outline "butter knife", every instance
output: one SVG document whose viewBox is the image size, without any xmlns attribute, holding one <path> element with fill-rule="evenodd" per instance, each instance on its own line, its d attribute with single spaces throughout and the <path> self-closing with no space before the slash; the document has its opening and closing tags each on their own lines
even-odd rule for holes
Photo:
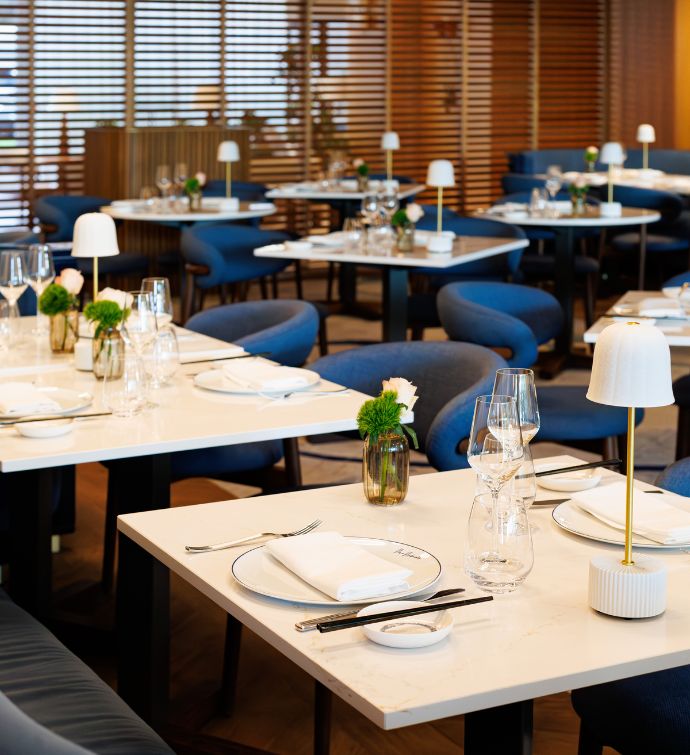
<svg viewBox="0 0 690 755">
<path fill-rule="evenodd" d="M 352 610 L 328 615 L 298 622 L 294 625 L 297 631 L 304 632 L 315 630 L 318 624 L 332 620 L 353 618 L 357 616 L 358 612 L 366 606 L 360 605 L 353 612 Z M 424 598 L 424 602 L 428 602 L 440 598 L 459 593 L 464 592 L 466 588 L 449 588 L 451 589 L 442 590 Z M 401 600 L 414 600 L 415 596 L 406 596 L 405 598 L 401 598 Z M 385 597 L 381 597 L 377 602 L 385 601 Z"/>
</svg>

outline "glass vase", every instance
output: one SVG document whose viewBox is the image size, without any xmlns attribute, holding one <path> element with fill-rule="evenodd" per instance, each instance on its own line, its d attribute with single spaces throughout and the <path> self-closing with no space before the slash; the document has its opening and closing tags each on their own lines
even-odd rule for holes
<svg viewBox="0 0 690 755">
<path fill-rule="evenodd" d="M 397 247 L 398 251 L 406 253 L 412 252 L 414 249 L 415 235 L 415 224 L 409 223 L 402 226 L 397 226 Z"/>
<path fill-rule="evenodd" d="M 407 439 L 401 435 L 390 433 L 378 437 L 376 441 L 371 442 L 369 437 L 365 440 L 363 452 L 363 483 L 365 496 L 370 503 L 381 505 L 393 505 L 401 503 L 407 494 L 409 479 L 409 447 Z"/>
<path fill-rule="evenodd" d="M 55 353 L 70 353 L 74 352 L 74 347 L 78 339 L 79 319 L 79 312 L 76 308 L 50 316 L 50 320 L 49 337 L 51 350 Z"/>
<path fill-rule="evenodd" d="M 579 215 L 584 214 L 586 205 L 584 197 L 571 196 L 572 212 L 573 215 Z"/>
<path fill-rule="evenodd" d="M 112 378 L 119 378 L 123 375 L 125 354 L 125 343 L 118 329 L 114 328 L 106 328 L 92 341 L 93 372 L 97 379 Z"/>
<path fill-rule="evenodd" d="M 364 192 L 368 190 L 369 186 L 369 179 L 367 175 L 363 175 L 357 174 L 357 186 L 359 192 Z"/>
<path fill-rule="evenodd" d="M 194 192 L 189 194 L 189 212 L 200 212 L 202 209 L 202 192 Z"/>
</svg>

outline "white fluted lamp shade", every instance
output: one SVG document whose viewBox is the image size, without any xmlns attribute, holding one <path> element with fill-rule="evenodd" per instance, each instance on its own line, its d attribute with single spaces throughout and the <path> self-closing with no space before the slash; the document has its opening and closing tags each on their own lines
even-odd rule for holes
<svg viewBox="0 0 690 755">
<path fill-rule="evenodd" d="M 613 165 L 622 165 L 625 160 L 623 146 L 617 142 L 608 142 L 603 145 L 599 154 L 599 160 L 602 164 Z"/>
<path fill-rule="evenodd" d="M 200 85 L 195 88 L 193 100 L 193 104 L 200 109 L 214 109 L 219 107 L 220 101 L 220 89 L 218 85 Z"/>
<path fill-rule="evenodd" d="M 442 188 L 455 186 L 455 177 L 453 165 L 449 160 L 433 160 L 428 167 L 426 182 L 428 186 L 435 187 L 442 187 Z"/>
<path fill-rule="evenodd" d="M 223 141 L 218 145 L 217 160 L 220 162 L 235 162 L 240 160 L 240 152 L 237 143 L 233 141 Z"/>
<path fill-rule="evenodd" d="M 78 257 L 86 257 L 90 258 L 115 256 L 120 253 L 117 238 L 116 227 L 113 218 L 106 214 L 97 212 L 84 214 L 78 217 L 75 223 L 73 233 L 73 242 L 71 256 Z"/>
<path fill-rule="evenodd" d="M 654 126 L 650 124 L 640 124 L 637 130 L 637 134 L 636 138 L 638 142 L 643 143 L 654 143 L 656 139 Z"/>
<path fill-rule="evenodd" d="M 393 131 L 383 132 L 381 139 L 381 150 L 400 150 L 400 144 L 399 135 Z"/>
<path fill-rule="evenodd" d="M 627 407 L 659 407 L 673 404 L 670 350 L 665 335 L 655 326 L 634 323 L 615 323 L 604 329 L 597 340 L 587 398 L 591 401 L 612 406 Z"/>
</svg>

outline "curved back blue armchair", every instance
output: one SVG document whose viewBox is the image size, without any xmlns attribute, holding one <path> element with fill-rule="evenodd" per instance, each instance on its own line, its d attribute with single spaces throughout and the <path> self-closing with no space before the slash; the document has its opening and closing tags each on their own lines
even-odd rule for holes
<svg viewBox="0 0 690 755">
<path fill-rule="evenodd" d="M 250 353 L 269 352 L 271 359 L 285 365 L 300 366 L 305 362 L 314 344 L 319 326 L 319 313 L 313 305 L 304 300 L 273 300 L 241 302 L 207 309 L 191 317 L 184 327 L 196 332 L 239 345 Z"/>
<path fill-rule="evenodd" d="M 232 180 L 232 196 L 242 201 L 252 202 L 255 201 L 263 201 L 268 188 L 263 183 L 244 181 L 240 181 Z M 225 180 L 216 180 L 214 179 L 207 182 L 203 189 L 204 195 L 210 197 L 225 197 L 226 189 L 226 185 Z"/>
<path fill-rule="evenodd" d="M 38 199 L 34 206 L 34 213 L 43 225 L 53 227 L 45 233 L 46 242 L 63 242 L 72 240 L 74 224 L 80 215 L 91 212 L 98 212 L 101 206 L 110 204 L 110 200 L 101 197 L 93 196 L 65 195 L 47 195 Z"/>
<path fill-rule="evenodd" d="M 405 342 L 370 345 L 338 353 L 321 358 L 309 366 L 323 377 L 371 395 L 379 395 L 382 380 L 395 376 L 405 377 L 417 386 L 419 398 L 414 408 L 415 418 L 413 424 L 418 436 L 421 450 L 425 452 L 431 464 L 440 471 L 467 467 L 466 455 L 459 449 L 459 444 L 469 436 L 476 396 L 492 392 L 495 370 L 505 366 L 504 360 L 498 355 L 486 349 L 470 344 L 442 342 Z"/>
<path fill-rule="evenodd" d="M 505 195 L 521 192 L 530 192 L 535 188 L 544 188 L 546 178 L 540 178 L 535 176 L 515 173 L 509 173 L 502 176 L 501 182 L 502 189 Z"/>
<path fill-rule="evenodd" d="M 274 243 L 281 243 L 289 238 L 287 234 L 277 231 L 266 231 L 254 227 L 229 223 L 231 224 L 196 225 L 183 231 L 181 237 L 181 252 L 186 264 L 187 280 L 184 313 L 185 320 L 191 314 L 195 288 L 206 289 L 223 284 L 245 282 L 276 274 L 290 265 L 292 260 L 256 258 L 253 253 L 256 248 Z"/>
</svg>

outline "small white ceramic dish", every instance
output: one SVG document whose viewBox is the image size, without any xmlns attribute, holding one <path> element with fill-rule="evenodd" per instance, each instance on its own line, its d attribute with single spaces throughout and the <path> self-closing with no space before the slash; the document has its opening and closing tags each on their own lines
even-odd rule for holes
<svg viewBox="0 0 690 755">
<path fill-rule="evenodd" d="M 507 220 L 514 221 L 519 221 L 524 220 L 528 218 L 528 212 L 524 211 L 510 211 L 503 213 L 503 218 Z"/>
<path fill-rule="evenodd" d="M 30 438 L 39 439 L 52 438 L 62 436 L 71 432 L 73 428 L 73 419 L 64 419 L 62 420 L 55 420 L 40 422 L 42 421 L 18 423 L 14 425 L 15 428 L 20 435 Z"/>
<path fill-rule="evenodd" d="M 429 646 L 437 643 L 444 639 L 449 634 L 453 627 L 454 621 L 450 611 L 441 610 L 414 616 L 393 619 L 363 626 L 362 630 L 368 639 L 378 644 L 396 648 L 416 648 Z M 367 606 L 358 612 L 358 616 L 362 616 L 417 607 L 427 605 L 421 601 L 388 601 Z"/>
<path fill-rule="evenodd" d="M 297 252 L 305 252 L 310 250 L 313 246 L 312 242 L 306 241 L 285 241 L 284 246 L 286 251 Z"/>
<path fill-rule="evenodd" d="M 574 471 L 557 475 L 550 475 L 536 478 L 538 485 L 546 489 L 562 492 L 575 492 L 587 490 L 597 486 L 600 482 L 602 477 L 600 468 Z M 556 469 L 563 466 L 559 463 L 535 464 L 535 472 L 547 471 L 550 469 Z"/>
</svg>

